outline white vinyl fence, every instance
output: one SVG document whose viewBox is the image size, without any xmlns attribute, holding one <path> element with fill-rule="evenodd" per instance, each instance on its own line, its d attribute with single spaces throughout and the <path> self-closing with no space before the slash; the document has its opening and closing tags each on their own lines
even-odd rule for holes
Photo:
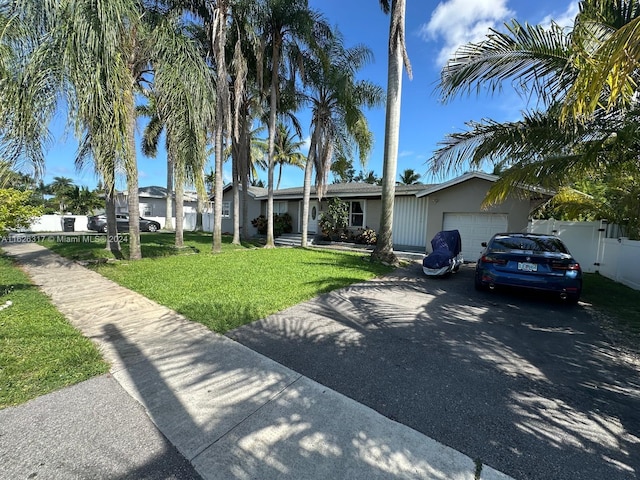
<svg viewBox="0 0 640 480">
<path fill-rule="evenodd" d="M 64 232 L 64 218 L 74 219 L 74 231 L 87 231 L 87 227 L 88 217 L 84 215 L 68 215 L 53 214 L 49 215 L 44 215 L 36 219 L 27 230 L 31 232 Z"/>
<path fill-rule="evenodd" d="M 36 233 L 49 232 L 64 232 L 64 219 L 73 219 L 74 226 L 73 231 L 80 232 L 87 232 L 88 217 L 84 215 L 66 215 L 52 214 L 39 217 L 25 231 Z M 191 231 L 195 229 L 196 221 L 196 213 L 190 212 L 185 212 L 184 217 L 184 231 Z M 211 219 L 210 221 L 211 214 L 203 214 L 204 231 L 212 232 Z M 146 219 L 157 221 L 163 227 L 165 223 L 165 217 L 161 217 L 147 216 Z M 175 217 L 172 217 L 173 227 L 176 224 Z"/>
<path fill-rule="evenodd" d="M 615 238 L 606 238 L 607 225 L 605 221 L 593 222 L 569 222 L 552 220 L 534 220 L 529 222 L 528 231 L 534 233 L 554 234 L 561 238 L 572 254 L 581 265 L 584 272 L 590 273 L 597 272 L 606 277 L 640 291 L 640 241 L 632 241 L 625 237 Z"/>
</svg>

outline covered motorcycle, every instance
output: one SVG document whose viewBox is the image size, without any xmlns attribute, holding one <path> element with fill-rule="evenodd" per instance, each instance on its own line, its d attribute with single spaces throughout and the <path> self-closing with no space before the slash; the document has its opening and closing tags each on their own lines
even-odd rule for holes
<svg viewBox="0 0 640 480">
<path fill-rule="evenodd" d="M 426 275 L 433 276 L 440 276 L 457 271 L 463 262 L 463 258 L 461 254 L 461 238 L 458 230 L 452 230 L 448 231 L 441 231 L 436 234 L 431 241 L 432 252 L 423 258 L 423 271 Z"/>
</svg>

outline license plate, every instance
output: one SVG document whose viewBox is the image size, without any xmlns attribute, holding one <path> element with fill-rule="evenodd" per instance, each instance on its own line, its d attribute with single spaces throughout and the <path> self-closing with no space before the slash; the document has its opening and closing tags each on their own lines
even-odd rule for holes
<svg viewBox="0 0 640 480">
<path fill-rule="evenodd" d="M 518 270 L 520 270 L 530 272 L 536 272 L 537 270 L 537 264 L 524 262 L 518 262 Z"/>
</svg>

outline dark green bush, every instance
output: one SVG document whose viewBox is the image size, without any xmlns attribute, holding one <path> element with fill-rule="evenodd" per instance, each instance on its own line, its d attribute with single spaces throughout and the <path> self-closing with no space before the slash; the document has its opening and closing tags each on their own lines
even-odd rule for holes
<svg viewBox="0 0 640 480">
<path fill-rule="evenodd" d="M 274 214 L 274 236 L 278 236 L 284 233 L 292 233 L 292 219 L 291 214 L 285 213 L 283 214 Z M 263 235 L 267 233 L 268 223 L 265 215 L 261 215 L 251 221 L 252 225 L 257 229 L 258 233 Z"/>
<path fill-rule="evenodd" d="M 333 240 L 345 240 L 348 236 L 348 230 L 347 232 L 349 213 L 348 208 L 348 204 L 336 197 L 330 200 L 327 207 L 327 210 L 320 215 L 319 220 L 319 225 L 323 235 Z"/>
</svg>

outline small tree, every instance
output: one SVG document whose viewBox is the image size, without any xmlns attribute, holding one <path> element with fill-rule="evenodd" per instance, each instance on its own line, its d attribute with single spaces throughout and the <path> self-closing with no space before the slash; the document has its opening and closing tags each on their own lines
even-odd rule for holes
<svg viewBox="0 0 640 480">
<path fill-rule="evenodd" d="M 11 229 L 27 228 L 35 218 L 42 214 L 42 208 L 38 206 L 28 205 L 32 192 L 28 191 L 21 191 L 13 189 L 0 189 L 0 235 L 4 235 Z"/>
<path fill-rule="evenodd" d="M 336 197 L 330 200 L 326 212 L 321 213 L 319 220 L 319 225 L 323 234 L 331 238 L 346 238 L 346 230 L 348 226 L 349 213 L 348 204 Z"/>
</svg>

